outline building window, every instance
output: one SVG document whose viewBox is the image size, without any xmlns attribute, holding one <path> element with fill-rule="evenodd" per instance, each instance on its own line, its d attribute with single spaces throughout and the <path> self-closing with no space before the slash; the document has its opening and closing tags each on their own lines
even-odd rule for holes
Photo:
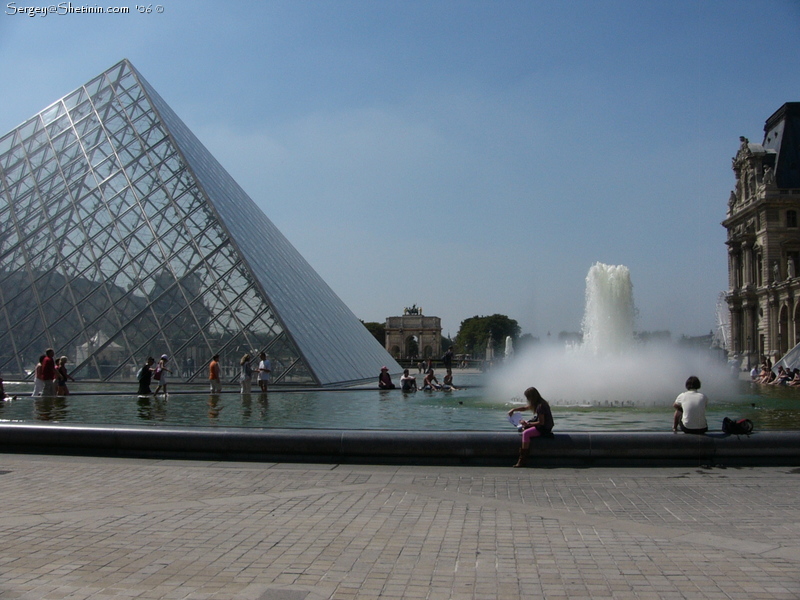
<svg viewBox="0 0 800 600">
<path fill-rule="evenodd" d="M 787 228 L 798 228 L 797 215 L 797 211 L 793 210 L 788 210 L 786 214 Z"/>
</svg>

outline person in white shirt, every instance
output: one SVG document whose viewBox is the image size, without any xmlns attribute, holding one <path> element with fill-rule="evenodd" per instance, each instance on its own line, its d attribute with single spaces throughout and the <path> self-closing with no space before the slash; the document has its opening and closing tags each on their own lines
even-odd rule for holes
<svg viewBox="0 0 800 600">
<path fill-rule="evenodd" d="M 260 362 L 258 368 L 258 382 L 262 392 L 267 392 L 271 370 L 271 363 L 265 352 L 260 352 Z"/>
<path fill-rule="evenodd" d="M 402 392 L 417 392 L 417 387 L 416 380 L 414 376 L 410 375 L 409 369 L 405 369 L 400 379 L 401 387 Z"/>
<path fill-rule="evenodd" d="M 707 432 L 708 428 L 705 413 L 708 400 L 706 396 L 698 391 L 702 384 L 696 376 L 692 376 L 687 379 L 685 386 L 687 391 L 677 397 L 673 405 L 675 411 L 673 422 L 673 431 L 681 431 L 692 434 L 703 434 Z"/>
</svg>

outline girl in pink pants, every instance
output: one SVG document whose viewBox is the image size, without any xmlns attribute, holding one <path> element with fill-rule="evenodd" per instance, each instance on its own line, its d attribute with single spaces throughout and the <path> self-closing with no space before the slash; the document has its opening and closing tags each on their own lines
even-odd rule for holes
<svg viewBox="0 0 800 600">
<path fill-rule="evenodd" d="M 530 442 L 532 438 L 543 436 L 551 436 L 553 425 L 553 419 L 551 410 L 548 402 L 542 398 L 540 394 L 536 388 L 532 387 L 525 390 L 524 394 L 527 401 L 527 405 L 513 408 L 507 412 L 509 416 L 516 412 L 531 410 L 533 413 L 533 417 L 530 421 L 523 420 L 519 423 L 523 427 L 522 438 L 522 444 L 520 449 L 518 462 L 513 466 L 517 468 L 525 466 L 530 453 Z"/>
</svg>

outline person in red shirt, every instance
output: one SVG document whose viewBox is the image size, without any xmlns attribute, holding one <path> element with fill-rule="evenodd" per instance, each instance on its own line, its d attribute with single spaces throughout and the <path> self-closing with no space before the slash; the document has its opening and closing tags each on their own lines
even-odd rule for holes
<svg viewBox="0 0 800 600">
<path fill-rule="evenodd" d="M 48 348 L 45 352 L 45 356 L 42 361 L 42 365 L 40 371 L 40 378 L 42 381 L 42 396 L 54 396 L 56 391 L 55 384 L 56 367 L 54 359 L 54 351 L 52 348 Z"/>
<path fill-rule="evenodd" d="M 217 394 L 221 393 L 220 369 L 219 360 L 219 355 L 215 354 L 212 358 L 212 360 L 209 366 L 209 377 L 211 394 Z"/>
</svg>

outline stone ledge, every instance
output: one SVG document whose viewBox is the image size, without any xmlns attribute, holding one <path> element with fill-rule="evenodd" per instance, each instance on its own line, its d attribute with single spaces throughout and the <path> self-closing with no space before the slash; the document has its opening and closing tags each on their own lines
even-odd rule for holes
<svg viewBox="0 0 800 600">
<path fill-rule="evenodd" d="M 0 452 L 12 452 L 221 460 L 385 464 L 427 464 L 510 465 L 516 457 L 521 437 L 516 432 L 487 432 L 453 431 L 431 432 L 360 430 L 311 430 L 212 427 L 124 426 L 0 423 Z M 774 431 L 738 436 L 714 432 L 700 436 L 662 432 L 557 432 L 553 439 L 539 439 L 532 442 L 531 465 L 543 467 L 579 466 L 664 466 L 697 465 L 752 466 L 800 465 L 800 431 Z"/>
</svg>

